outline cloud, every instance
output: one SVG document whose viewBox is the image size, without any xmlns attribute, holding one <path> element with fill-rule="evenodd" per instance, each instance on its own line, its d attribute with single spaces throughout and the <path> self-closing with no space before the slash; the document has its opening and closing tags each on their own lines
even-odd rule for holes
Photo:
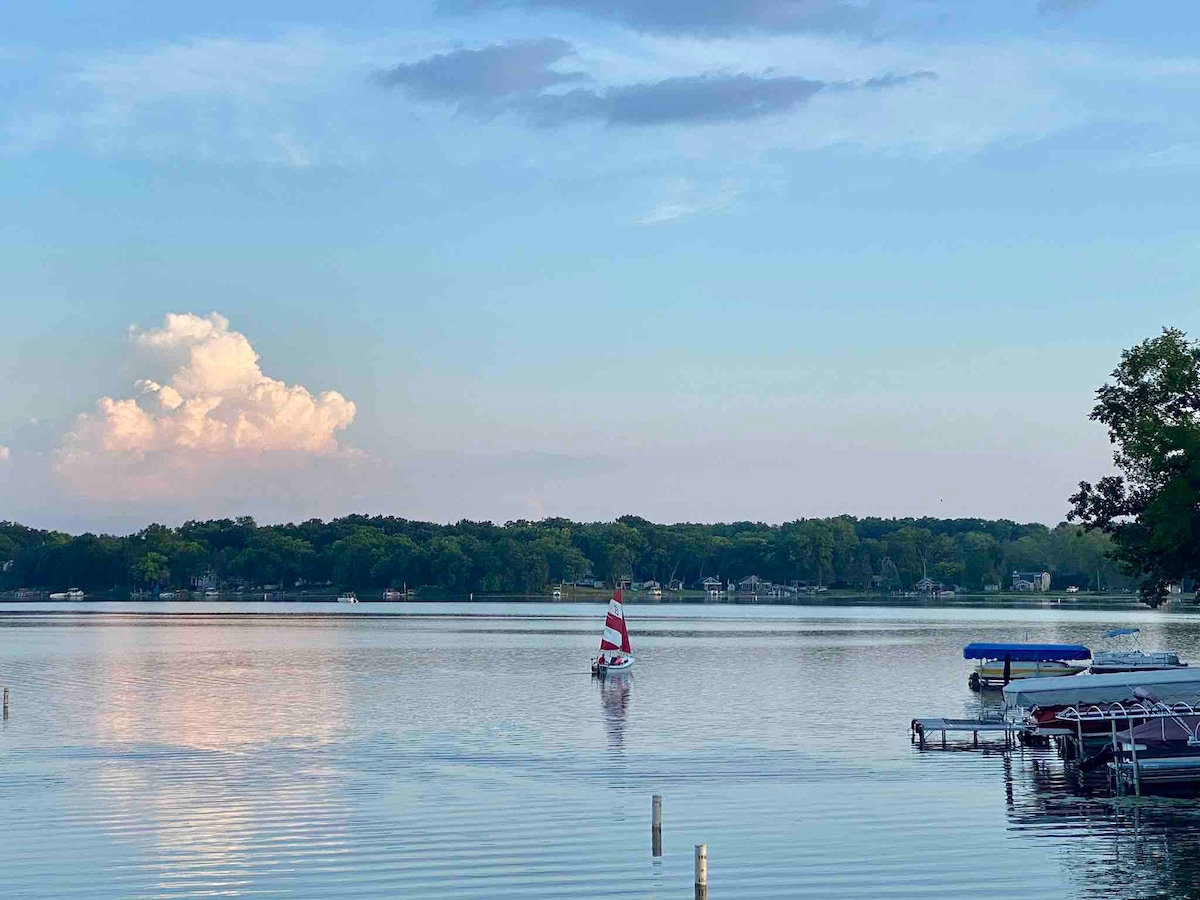
<svg viewBox="0 0 1200 900">
<path fill-rule="evenodd" d="M 379 74 L 378 79 L 383 86 L 404 88 L 416 98 L 439 101 L 492 101 L 518 94 L 537 92 L 562 84 L 586 78 L 582 73 L 556 71 L 552 66 L 573 53 L 571 45 L 560 39 L 546 38 L 491 45 L 476 49 L 461 49 L 427 58 L 414 63 L 399 64 Z"/>
<path fill-rule="evenodd" d="M 870 90 L 879 90 L 902 86 L 910 83 L 924 81 L 935 81 L 939 78 L 936 72 L 929 70 L 920 70 L 904 74 L 889 73 L 882 76 L 878 76 L 867 79 L 857 86 Z"/>
<path fill-rule="evenodd" d="M 1192 142 L 1188 114 L 1196 58 L 1155 56 L 1111 44 L 989 37 L 978 39 L 898 32 L 885 42 L 828 34 L 741 33 L 728 39 L 640 33 L 621 28 L 581 30 L 573 46 L 558 38 L 488 42 L 471 31 L 469 50 L 447 44 L 445 31 L 376 33 L 289 30 L 259 39 L 203 38 L 81 55 L 45 55 L 42 75 L 22 79 L 6 114 L 0 114 L 0 154 L 66 149 L 112 158 L 201 161 L 212 164 L 257 162 L 288 167 L 395 168 L 436 182 L 472 167 L 511 161 L 529 177 L 609 171 L 614 161 L 668 167 L 699 158 L 752 166 L 773 151 L 836 147 L 857 151 L 915 154 L 971 153 L 992 145 L 1015 146 L 1106 122 L 1122 122 L 1158 146 Z M 636 127 L 579 128 L 548 141 L 528 124 L 644 124 L 648 121 L 677 128 L 678 134 Z M 661 116 L 637 106 L 651 96 L 663 100 Z M 490 85 L 487 72 L 504 76 Z"/>
<path fill-rule="evenodd" d="M 545 40 L 495 44 L 478 49 L 462 49 L 395 66 L 378 74 L 378 81 L 385 86 L 402 88 L 417 99 L 455 105 L 460 110 L 490 117 L 509 111 L 536 125 L 547 127 L 588 120 L 619 126 L 690 125 L 740 121 L 784 113 L 802 104 L 827 87 L 843 90 L 882 90 L 937 77 L 931 70 L 876 76 L 860 82 L 832 82 L 795 75 L 711 71 L 602 87 L 556 90 L 564 84 L 586 77 L 578 73 L 560 72 L 550 67 L 574 52 L 570 43 L 550 37 Z"/>
<path fill-rule="evenodd" d="M 138 48 L 56 57 L 40 83 L 32 71 L 0 129 L 0 149 L 16 153 L 62 143 L 102 156 L 135 156 L 153 159 L 189 158 L 215 163 L 254 161 L 300 168 L 325 162 L 362 161 L 372 155 L 373 144 L 362 139 L 373 127 L 375 111 L 362 108 L 363 82 L 370 73 L 395 55 L 394 45 L 384 52 L 371 40 L 348 41 L 312 29 L 287 31 L 265 41 L 230 37 L 201 37 Z"/>
<path fill-rule="evenodd" d="M 712 189 L 704 190 L 692 179 L 680 178 L 669 183 L 659 200 L 638 220 L 638 224 L 647 225 L 663 224 L 699 215 L 725 212 L 731 208 L 743 191 L 737 185 L 727 181 Z"/>
<path fill-rule="evenodd" d="M 882 0 L 500 0 L 440 0 L 439 9 L 449 13 L 471 13 L 494 8 L 498 5 L 535 10 L 551 9 L 581 13 L 614 21 L 641 30 L 677 34 L 726 34 L 753 30 L 769 32 L 821 31 L 826 32 L 861 32 L 870 30 L 880 18 L 886 5 Z"/>
<path fill-rule="evenodd" d="M 599 120 L 611 125 L 634 126 L 717 123 L 749 119 L 785 112 L 808 100 L 826 86 L 825 82 L 794 76 L 760 76 L 745 74 L 706 73 L 616 87 L 601 91 L 579 89 L 560 94 L 545 93 L 519 105 L 537 125 L 552 126 L 587 119 Z"/>
<path fill-rule="evenodd" d="M 168 313 L 161 328 L 131 335 L 136 348 L 172 368 L 167 384 L 146 378 L 137 381 L 138 396 L 127 398 L 100 397 L 93 412 L 82 414 L 55 454 L 55 472 L 71 492 L 92 499 L 159 499 L 205 495 L 237 484 L 239 491 L 254 483 L 259 473 L 275 486 L 289 471 L 304 471 L 316 461 L 351 461 L 356 454 L 339 446 L 337 434 L 355 419 L 355 404 L 333 390 L 314 395 L 303 386 L 287 384 L 264 374 L 250 341 L 217 312 L 203 316 Z"/>
<path fill-rule="evenodd" d="M 1099 0 L 1039 0 L 1038 7 L 1039 14 L 1045 15 L 1068 14 L 1099 5 Z"/>
</svg>

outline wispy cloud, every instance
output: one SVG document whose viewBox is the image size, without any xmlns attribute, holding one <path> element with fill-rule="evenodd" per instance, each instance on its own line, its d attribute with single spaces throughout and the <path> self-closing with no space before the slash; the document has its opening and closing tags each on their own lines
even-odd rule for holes
<svg viewBox="0 0 1200 900">
<path fill-rule="evenodd" d="M 659 225 L 697 216 L 725 212 L 733 206 L 742 192 L 741 187 L 730 180 L 724 181 L 715 187 L 703 188 L 694 179 L 681 178 L 673 180 L 668 184 L 660 197 L 637 221 L 642 225 Z"/>
<path fill-rule="evenodd" d="M 26 78 L 18 100 L 0 126 L 0 148 L 10 153 L 58 145 L 112 157 L 267 163 L 286 166 L 386 164 L 391 161 L 515 158 L 577 170 L 627 152 L 642 160 L 709 157 L 727 161 L 781 149 L 801 150 L 836 145 L 874 151 L 915 153 L 970 152 L 1001 142 L 1034 140 L 1099 121 L 1149 122 L 1160 147 L 1194 139 L 1183 126 L 1191 96 L 1182 88 L 1198 61 L 1035 40 L 937 41 L 865 41 L 826 35 L 756 33 L 720 40 L 619 31 L 572 41 L 560 36 L 448 46 L 443 34 L 360 35 L 286 31 L 270 39 L 203 38 L 143 49 L 56 58 L 43 83 Z M 551 142 L 518 126 L 560 127 L 563 137 Z M 659 131 L 678 131 L 664 142 Z"/>
<path fill-rule="evenodd" d="M 1068 14 L 1099 5 L 1100 0 L 1038 0 L 1038 12 L 1043 15 Z"/>
<path fill-rule="evenodd" d="M 771 32 L 819 31 L 828 32 L 863 32 L 873 27 L 889 5 L 881 0 L 499 0 L 440 0 L 439 7 L 443 12 L 458 14 L 478 12 L 504 6 L 538 10 L 552 9 L 575 12 L 615 21 L 642 30 L 679 34 L 728 34 L 752 30 Z"/>
</svg>

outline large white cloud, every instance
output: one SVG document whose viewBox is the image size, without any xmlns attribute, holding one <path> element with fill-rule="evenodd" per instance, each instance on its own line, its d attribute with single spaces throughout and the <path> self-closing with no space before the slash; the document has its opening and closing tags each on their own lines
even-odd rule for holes
<svg viewBox="0 0 1200 900">
<path fill-rule="evenodd" d="M 164 499 L 245 491 L 257 483 L 279 486 L 281 472 L 302 471 L 321 461 L 353 462 L 356 453 L 339 445 L 338 433 L 355 419 L 355 404 L 336 391 L 313 392 L 263 374 L 258 355 L 244 334 L 231 329 L 226 318 L 214 312 L 206 316 L 168 313 L 161 328 L 131 334 L 136 346 L 159 360 L 169 361 L 172 371 L 166 384 L 143 378 L 136 383 L 138 396 L 125 398 L 100 397 L 93 412 L 82 414 L 55 454 L 55 470 L 71 492 L 95 499 Z"/>
</svg>

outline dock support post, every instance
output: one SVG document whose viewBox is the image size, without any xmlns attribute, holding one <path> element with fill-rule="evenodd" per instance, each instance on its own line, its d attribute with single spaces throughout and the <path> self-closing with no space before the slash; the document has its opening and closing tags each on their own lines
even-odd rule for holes
<svg viewBox="0 0 1200 900">
<path fill-rule="evenodd" d="M 973 734 L 973 746 L 978 749 L 978 733 L 976 730 Z"/>
<path fill-rule="evenodd" d="M 1136 740 L 1133 731 L 1133 725 L 1131 719 L 1129 728 L 1132 764 L 1134 780 L 1135 796 L 1141 797 L 1140 784 L 1140 775 L 1137 751 Z"/>
<path fill-rule="evenodd" d="M 657 858 L 662 856 L 662 799 L 660 795 L 653 795 L 652 802 L 652 856 Z"/>
<path fill-rule="evenodd" d="M 3 719 L 6 720 L 9 718 L 9 690 L 6 686 L 3 690 Z"/>
<path fill-rule="evenodd" d="M 695 900 L 708 900 L 708 853 L 706 844 L 695 845 Z"/>
<path fill-rule="evenodd" d="M 1111 722 L 1112 752 L 1113 755 L 1114 771 L 1116 775 L 1116 792 L 1118 797 L 1123 796 L 1123 785 L 1121 777 L 1120 764 L 1120 758 L 1118 748 L 1116 721 L 1115 715 L 1112 715 Z"/>
</svg>

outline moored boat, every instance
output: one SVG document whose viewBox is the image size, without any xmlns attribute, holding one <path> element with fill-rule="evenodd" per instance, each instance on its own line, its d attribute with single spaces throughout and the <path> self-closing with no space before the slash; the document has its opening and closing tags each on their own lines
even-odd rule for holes
<svg viewBox="0 0 1200 900">
<path fill-rule="evenodd" d="M 963 647 L 964 659 L 979 661 L 968 679 L 969 686 L 974 690 L 1006 684 L 1015 680 L 1057 677 L 1075 675 L 1085 670 L 1086 666 L 1073 663 L 1091 658 L 1091 651 L 1083 645 L 1065 644 L 996 643 L 976 642 Z"/>
<path fill-rule="evenodd" d="M 1191 668 L 1153 671 L 1100 674 L 1082 674 L 1069 678 L 1032 678 L 1014 682 L 1002 688 L 1005 704 L 1011 707 L 1048 709 L 1052 707 L 1059 707 L 1132 702 L 1148 697 L 1167 703 L 1194 701 L 1200 694 L 1200 670 Z"/>
<path fill-rule="evenodd" d="M 592 674 L 601 676 L 630 670 L 634 662 L 623 607 L 623 592 L 618 588 L 609 603 L 605 620 L 605 628 L 601 640 L 599 654 L 591 661 Z"/>
<path fill-rule="evenodd" d="M 1124 672 L 1139 672 L 1186 668 L 1188 663 L 1181 661 L 1176 651 L 1159 651 L 1143 652 L 1136 643 L 1136 639 L 1140 632 L 1139 628 L 1118 628 L 1108 631 L 1105 636 L 1110 642 L 1110 646 L 1095 653 L 1089 671 L 1095 674 L 1106 674 Z M 1127 646 L 1120 646 L 1114 643 L 1125 639 Z"/>
<path fill-rule="evenodd" d="M 347 592 L 337 596 L 337 603 L 358 603 L 359 601 L 355 593 L 353 592 Z"/>
</svg>

